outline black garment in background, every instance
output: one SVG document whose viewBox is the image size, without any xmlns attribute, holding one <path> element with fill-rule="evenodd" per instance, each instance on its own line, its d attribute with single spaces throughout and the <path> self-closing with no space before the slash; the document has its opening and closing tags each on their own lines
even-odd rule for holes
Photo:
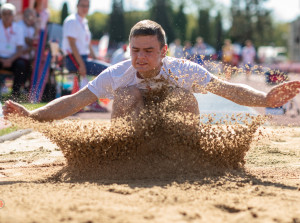
<svg viewBox="0 0 300 223">
<path fill-rule="evenodd" d="M 27 77 L 28 75 L 28 73 L 27 68 L 28 70 L 28 65 L 26 61 L 20 58 L 17 58 L 13 63 L 11 67 L 6 67 L 4 68 L 2 63 L 0 61 L 0 69 L 3 69 L 8 70 L 13 72 L 14 76 L 14 78 L 12 90 L 12 96 L 15 97 L 20 97 L 20 92 L 21 94 L 20 88 L 21 90 L 22 85 L 24 85 Z"/>
</svg>

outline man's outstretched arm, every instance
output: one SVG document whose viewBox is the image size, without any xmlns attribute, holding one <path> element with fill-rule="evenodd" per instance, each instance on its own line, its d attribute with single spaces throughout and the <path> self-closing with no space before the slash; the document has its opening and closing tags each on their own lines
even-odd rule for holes
<svg viewBox="0 0 300 223">
<path fill-rule="evenodd" d="M 53 120 L 62 119 L 71 115 L 77 112 L 84 107 L 88 105 L 97 100 L 97 96 L 92 93 L 86 86 L 82 89 L 74 94 L 61 97 L 54 100 L 42 107 L 29 112 L 26 108 L 19 104 L 12 101 L 7 101 L 3 108 L 3 112 L 4 116 L 8 116 L 10 114 L 17 114 L 26 117 L 30 117 L 36 120 L 41 121 L 49 121 Z"/>
<path fill-rule="evenodd" d="M 230 83 L 226 81 L 221 80 L 213 76 L 212 79 L 206 88 L 210 92 L 223 97 L 232 101 L 238 104 L 247 106 L 256 107 L 277 107 L 282 105 L 286 103 L 298 94 L 300 90 L 300 81 L 287 82 L 274 87 L 267 93 L 262 92 L 255 89 L 247 85 L 241 84 Z"/>
</svg>

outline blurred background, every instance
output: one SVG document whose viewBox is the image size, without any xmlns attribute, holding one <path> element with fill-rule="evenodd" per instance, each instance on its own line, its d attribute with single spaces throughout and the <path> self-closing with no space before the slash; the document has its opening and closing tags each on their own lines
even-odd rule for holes
<svg viewBox="0 0 300 223">
<path fill-rule="evenodd" d="M 196 42 L 197 37 L 201 36 L 209 49 L 207 53 L 211 55 L 214 54 L 214 59 L 220 59 L 222 55 L 222 48 L 225 39 L 230 39 L 234 45 L 236 53 L 239 54 L 240 48 L 244 45 L 246 40 L 251 40 L 257 52 L 256 63 L 275 63 L 287 61 L 297 62 L 300 61 L 300 21 L 298 17 L 300 13 L 300 0 L 290 0 L 287 2 L 279 0 L 109 0 L 101 1 L 91 0 L 88 18 L 89 26 L 93 36 L 93 43 L 98 54 L 99 40 L 104 36 L 109 38 L 106 54 L 104 59 L 109 62 L 114 51 L 127 43 L 130 28 L 138 21 L 145 19 L 151 19 L 161 24 L 166 31 L 169 45 L 176 39 L 180 39 L 183 48 L 188 41 L 193 46 Z M 50 16 L 49 23 L 62 24 L 65 18 L 71 13 L 76 12 L 77 1 L 72 0 L 48 0 L 47 5 Z M 1 0 L 0 3 L 10 2 L 14 4 L 21 4 L 19 0 L 10 0 L 12 1 Z"/>
</svg>

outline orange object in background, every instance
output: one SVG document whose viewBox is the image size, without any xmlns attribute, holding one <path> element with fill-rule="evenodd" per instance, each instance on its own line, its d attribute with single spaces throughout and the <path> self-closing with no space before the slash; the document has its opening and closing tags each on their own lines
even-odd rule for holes
<svg viewBox="0 0 300 223">
<path fill-rule="evenodd" d="M 79 84 L 78 77 L 76 76 L 74 76 L 73 88 L 71 93 L 73 94 L 79 91 L 79 87 L 80 89 Z"/>
<path fill-rule="evenodd" d="M 104 98 L 105 99 L 100 99 L 99 98 L 100 102 L 104 103 L 104 105 L 107 105 L 110 101 L 110 99 Z"/>
</svg>

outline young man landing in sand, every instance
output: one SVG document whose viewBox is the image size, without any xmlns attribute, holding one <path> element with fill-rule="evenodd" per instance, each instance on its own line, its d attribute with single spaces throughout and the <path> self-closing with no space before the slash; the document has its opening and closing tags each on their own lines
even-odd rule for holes
<svg viewBox="0 0 300 223">
<path fill-rule="evenodd" d="M 129 115 L 133 116 L 133 120 L 138 117 L 145 104 L 145 94 L 150 91 L 161 87 L 162 83 L 167 84 L 168 94 L 168 98 L 180 98 L 185 100 L 179 100 L 177 107 L 178 111 L 199 115 L 199 111 L 197 101 L 192 93 L 207 91 L 223 97 L 241 105 L 263 107 L 276 107 L 284 104 L 299 93 L 300 87 L 300 81 L 287 82 L 272 88 L 270 92 L 266 93 L 256 90 L 246 85 L 230 83 L 217 78 L 201 66 L 188 60 L 171 58 L 166 56 L 167 48 L 165 32 L 159 24 L 149 20 L 145 20 L 137 23 L 131 30 L 129 38 L 131 55 L 131 59 L 117 64 L 106 69 L 85 87 L 75 94 L 62 97 L 56 99 L 45 106 L 33 111 L 29 111 L 19 104 L 12 101 L 7 101 L 3 109 L 3 114 L 6 116 L 12 113 L 42 121 L 46 121 L 64 118 L 71 115 L 100 98 L 109 98 L 114 99 L 112 115 L 112 120 Z"/>
</svg>

